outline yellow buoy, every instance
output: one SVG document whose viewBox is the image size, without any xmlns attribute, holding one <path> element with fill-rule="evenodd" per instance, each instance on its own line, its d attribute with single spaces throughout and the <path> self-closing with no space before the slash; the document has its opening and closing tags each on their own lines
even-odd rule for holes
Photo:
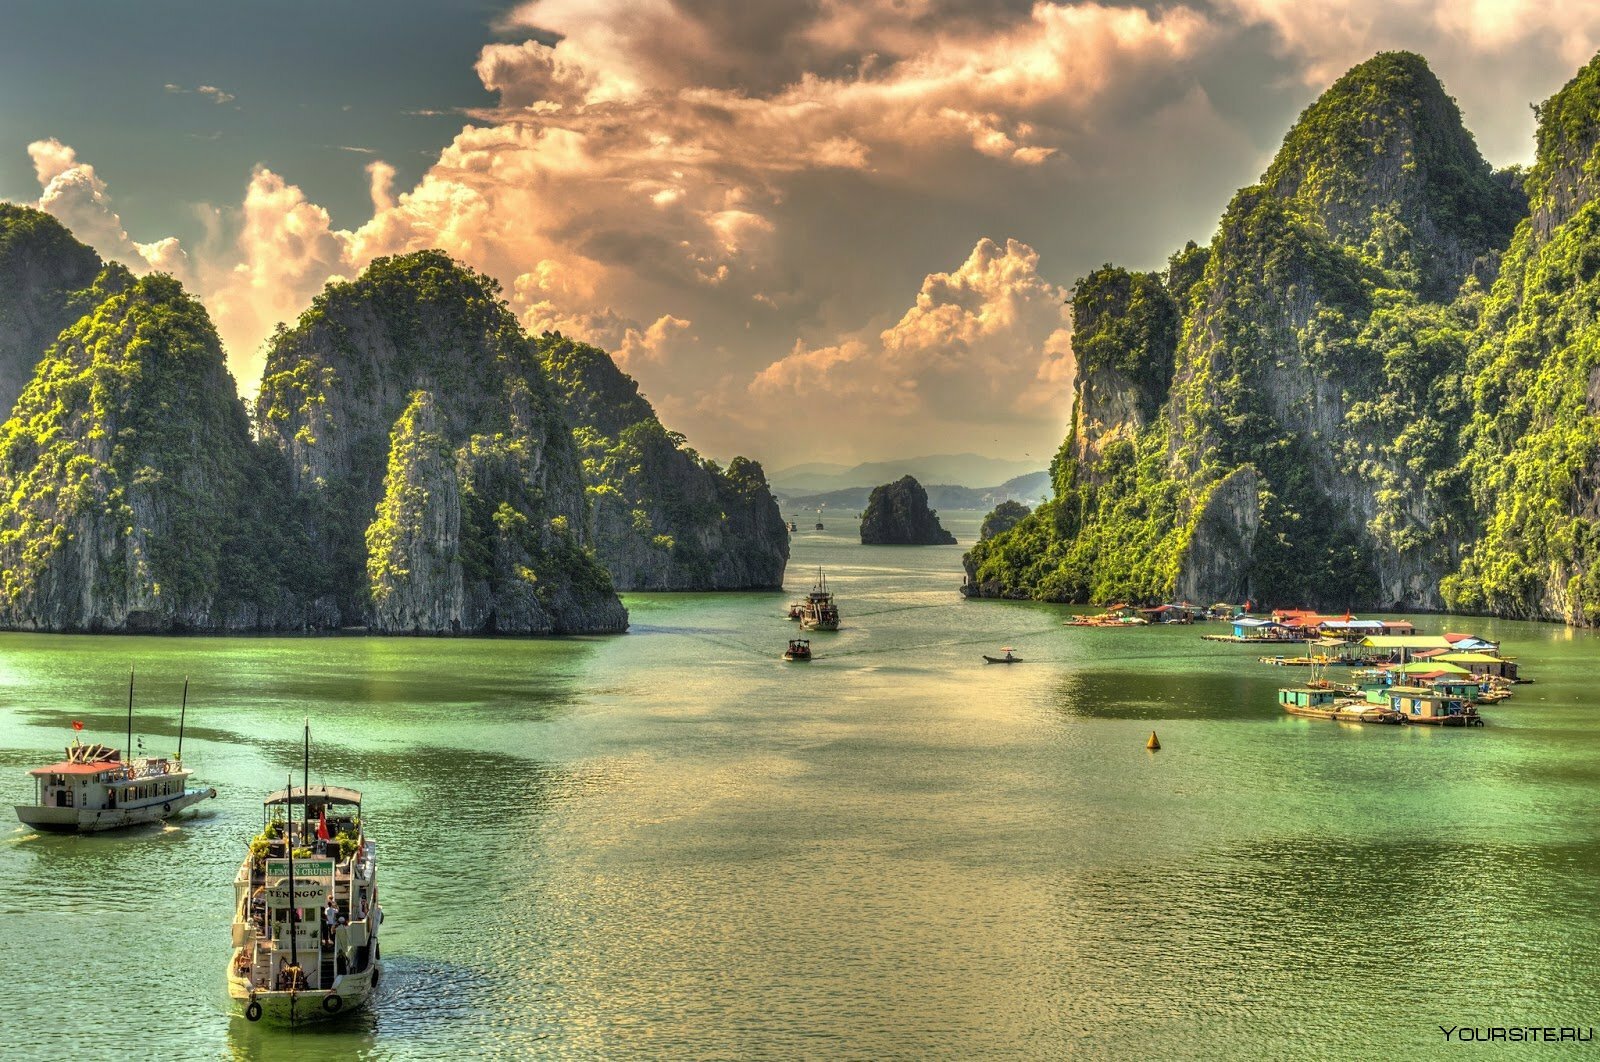
<svg viewBox="0 0 1600 1062">
<path fill-rule="evenodd" d="M 1157 737 L 1156 732 L 1152 731 L 1146 745 L 1147 750 L 1160 750 L 1161 745 Z"/>
</svg>

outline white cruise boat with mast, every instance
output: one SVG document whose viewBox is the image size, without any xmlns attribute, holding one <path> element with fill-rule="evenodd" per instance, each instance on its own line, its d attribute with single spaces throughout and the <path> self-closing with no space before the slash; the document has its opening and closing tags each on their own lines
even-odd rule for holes
<svg viewBox="0 0 1600 1062">
<path fill-rule="evenodd" d="M 248 1021 L 292 1025 L 322 1020 L 359 1008 L 368 1001 L 382 978 L 378 930 L 384 916 L 378 899 L 375 843 L 364 833 L 361 792 L 346 788 L 309 784 L 309 729 L 306 725 L 306 768 L 301 788 L 289 785 L 264 799 L 263 832 L 254 839 L 234 879 L 235 907 L 228 981 L 229 997 Z"/>
<path fill-rule="evenodd" d="M 819 565 L 817 581 L 800 604 L 800 622 L 803 630 L 837 631 L 840 625 L 840 614 L 832 594 L 827 589 L 826 579 Z"/>
<path fill-rule="evenodd" d="M 75 736 L 62 761 L 30 770 L 37 787 L 37 803 L 14 806 L 19 820 L 30 828 L 50 832 L 98 832 L 154 823 L 170 818 L 217 795 L 215 788 L 199 789 L 187 785 L 192 773 L 182 765 L 182 744 L 186 716 L 188 679 L 184 684 L 177 752 L 174 757 L 132 757 L 134 676 L 129 672 L 127 746 L 123 751 L 100 744 L 84 744 Z M 83 730 L 83 723 L 74 721 L 74 732 Z"/>
</svg>

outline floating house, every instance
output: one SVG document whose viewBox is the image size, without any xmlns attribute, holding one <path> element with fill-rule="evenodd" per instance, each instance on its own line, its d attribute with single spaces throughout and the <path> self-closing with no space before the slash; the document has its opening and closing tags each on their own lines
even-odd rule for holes
<svg viewBox="0 0 1600 1062">
<path fill-rule="evenodd" d="M 1448 696 L 1439 691 L 1419 686 L 1395 686 L 1388 691 L 1390 707 L 1401 715 L 1407 724 L 1453 726 L 1483 726 L 1483 721 L 1472 704 L 1463 698 Z"/>
<path fill-rule="evenodd" d="M 1243 616 L 1232 619 L 1233 637 L 1242 640 L 1281 641 L 1296 640 L 1290 637 L 1291 632 L 1283 625 L 1272 620 Z"/>
<path fill-rule="evenodd" d="M 1449 652 L 1436 657 L 1436 662 L 1453 664 L 1463 668 L 1475 675 L 1501 678 L 1515 681 L 1519 675 L 1516 661 L 1482 652 Z"/>
</svg>

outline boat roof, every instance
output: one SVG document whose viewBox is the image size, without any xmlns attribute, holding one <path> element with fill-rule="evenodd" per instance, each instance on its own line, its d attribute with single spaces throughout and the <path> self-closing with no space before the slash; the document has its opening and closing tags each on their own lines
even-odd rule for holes
<svg viewBox="0 0 1600 1062">
<path fill-rule="evenodd" d="M 85 763 L 71 760 L 65 760 L 29 771 L 29 775 L 38 776 L 55 774 L 66 775 L 92 775 L 106 771 L 120 769 L 126 766 L 119 760 L 105 759 Z"/>
<path fill-rule="evenodd" d="M 1471 672 L 1454 664 L 1434 660 L 1414 662 L 1401 666 L 1387 666 L 1383 670 L 1393 670 L 1410 675 L 1440 675 L 1444 674 L 1467 675 Z"/>
<path fill-rule="evenodd" d="M 263 802 L 267 806 L 287 804 L 292 805 L 308 804 L 312 806 L 332 804 L 359 805 L 362 801 L 362 794 L 358 791 L 347 788 L 323 785 L 316 785 L 309 788 L 309 800 L 306 787 L 294 787 L 290 789 L 279 790 L 269 795 Z"/>
<path fill-rule="evenodd" d="M 1440 660 L 1461 663 L 1499 663 L 1503 662 L 1502 658 L 1483 653 L 1469 652 L 1446 653 L 1439 657 Z"/>
<path fill-rule="evenodd" d="M 1407 649 L 1450 648 L 1451 644 L 1446 638 L 1437 636 L 1397 635 L 1374 635 L 1363 639 L 1362 645 L 1375 648 L 1402 648 Z"/>
</svg>

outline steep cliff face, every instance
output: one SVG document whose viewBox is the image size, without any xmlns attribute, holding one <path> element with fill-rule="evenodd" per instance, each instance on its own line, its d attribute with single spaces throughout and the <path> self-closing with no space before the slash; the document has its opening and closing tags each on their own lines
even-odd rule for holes
<svg viewBox="0 0 1600 1062">
<path fill-rule="evenodd" d="M 781 588 L 790 548 L 786 526 L 759 464 L 736 457 L 725 470 L 686 447 L 683 437 L 665 430 L 631 378 L 620 371 L 605 352 L 553 333 L 536 340 L 543 367 L 564 399 L 565 414 L 580 452 L 591 510 L 590 541 L 619 588 L 626 590 L 721 590 Z"/>
<path fill-rule="evenodd" d="M 266 519 L 282 511 L 269 458 L 252 444 L 244 411 L 207 313 L 169 277 L 153 276 L 129 283 L 64 332 L 37 368 L 0 435 L 0 625 L 13 628 L 70 631 L 215 630 L 280 624 L 294 610 L 277 577 L 283 556 L 296 546 Z"/>
<path fill-rule="evenodd" d="M 1132 442 L 1159 410 L 1170 383 L 1181 321 L 1177 303 L 1158 276 L 1107 266 L 1086 276 L 1075 285 L 1073 298 L 1074 350 L 1077 367 L 1071 459 L 1087 471 L 1095 468 L 1110 442 Z"/>
<path fill-rule="evenodd" d="M 1452 606 L 1528 618 L 1558 618 L 1577 625 L 1600 625 L 1600 323 L 1600 119 L 1600 61 L 1598 57 L 1539 109 L 1538 152 L 1526 182 L 1532 198 L 1530 217 L 1519 228 L 1498 278 L 1482 306 L 1468 382 L 1473 405 L 1466 470 L 1475 507 L 1477 539 L 1443 589 Z"/>
<path fill-rule="evenodd" d="M 327 622 L 415 632 L 559 633 L 625 630 L 627 618 L 608 577 L 582 539 L 587 522 L 583 482 L 572 440 L 534 349 L 498 296 L 496 284 L 434 251 L 375 261 L 355 282 L 331 284 L 292 328 L 279 331 L 269 350 L 258 409 L 260 435 L 287 458 L 291 490 L 303 507 L 314 608 Z"/>
<path fill-rule="evenodd" d="M 939 545 L 956 544 L 956 539 L 940 525 L 935 512 L 929 507 L 926 491 L 914 477 L 908 475 L 895 482 L 875 487 L 870 496 L 860 524 L 861 542 L 866 545 Z"/>
<path fill-rule="evenodd" d="M 7 417 L 45 352 L 61 332 L 91 308 L 87 293 L 103 266 L 96 252 L 76 240 L 54 217 L 35 209 L 0 201 L 0 421 Z"/>
<path fill-rule="evenodd" d="M 1518 195 L 1479 156 L 1457 110 L 1419 56 L 1386 53 L 1350 71 L 1302 115 L 1261 183 L 1236 195 L 1206 253 L 1190 246 L 1173 257 L 1165 280 L 1148 275 L 1142 309 L 1129 298 L 1102 299 L 1085 338 L 1098 347 L 1081 372 L 1073 442 L 1057 460 L 1057 500 L 968 557 L 969 584 L 977 590 L 1075 600 L 1125 597 L 1253 598 L 1287 605 L 1439 607 L 1438 580 L 1452 568 L 1466 525 L 1457 464 L 1471 297 L 1447 303 L 1469 278 L 1489 273 L 1519 211 Z M 1182 328 L 1167 377 L 1160 383 L 1149 321 L 1163 296 L 1182 314 Z M 1132 388 L 1128 372 L 1107 386 L 1104 365 L 1145 365 L 1147 385 Z M 1109 266 L 1078 285 L 1112 292 Z"/>
</svg>

